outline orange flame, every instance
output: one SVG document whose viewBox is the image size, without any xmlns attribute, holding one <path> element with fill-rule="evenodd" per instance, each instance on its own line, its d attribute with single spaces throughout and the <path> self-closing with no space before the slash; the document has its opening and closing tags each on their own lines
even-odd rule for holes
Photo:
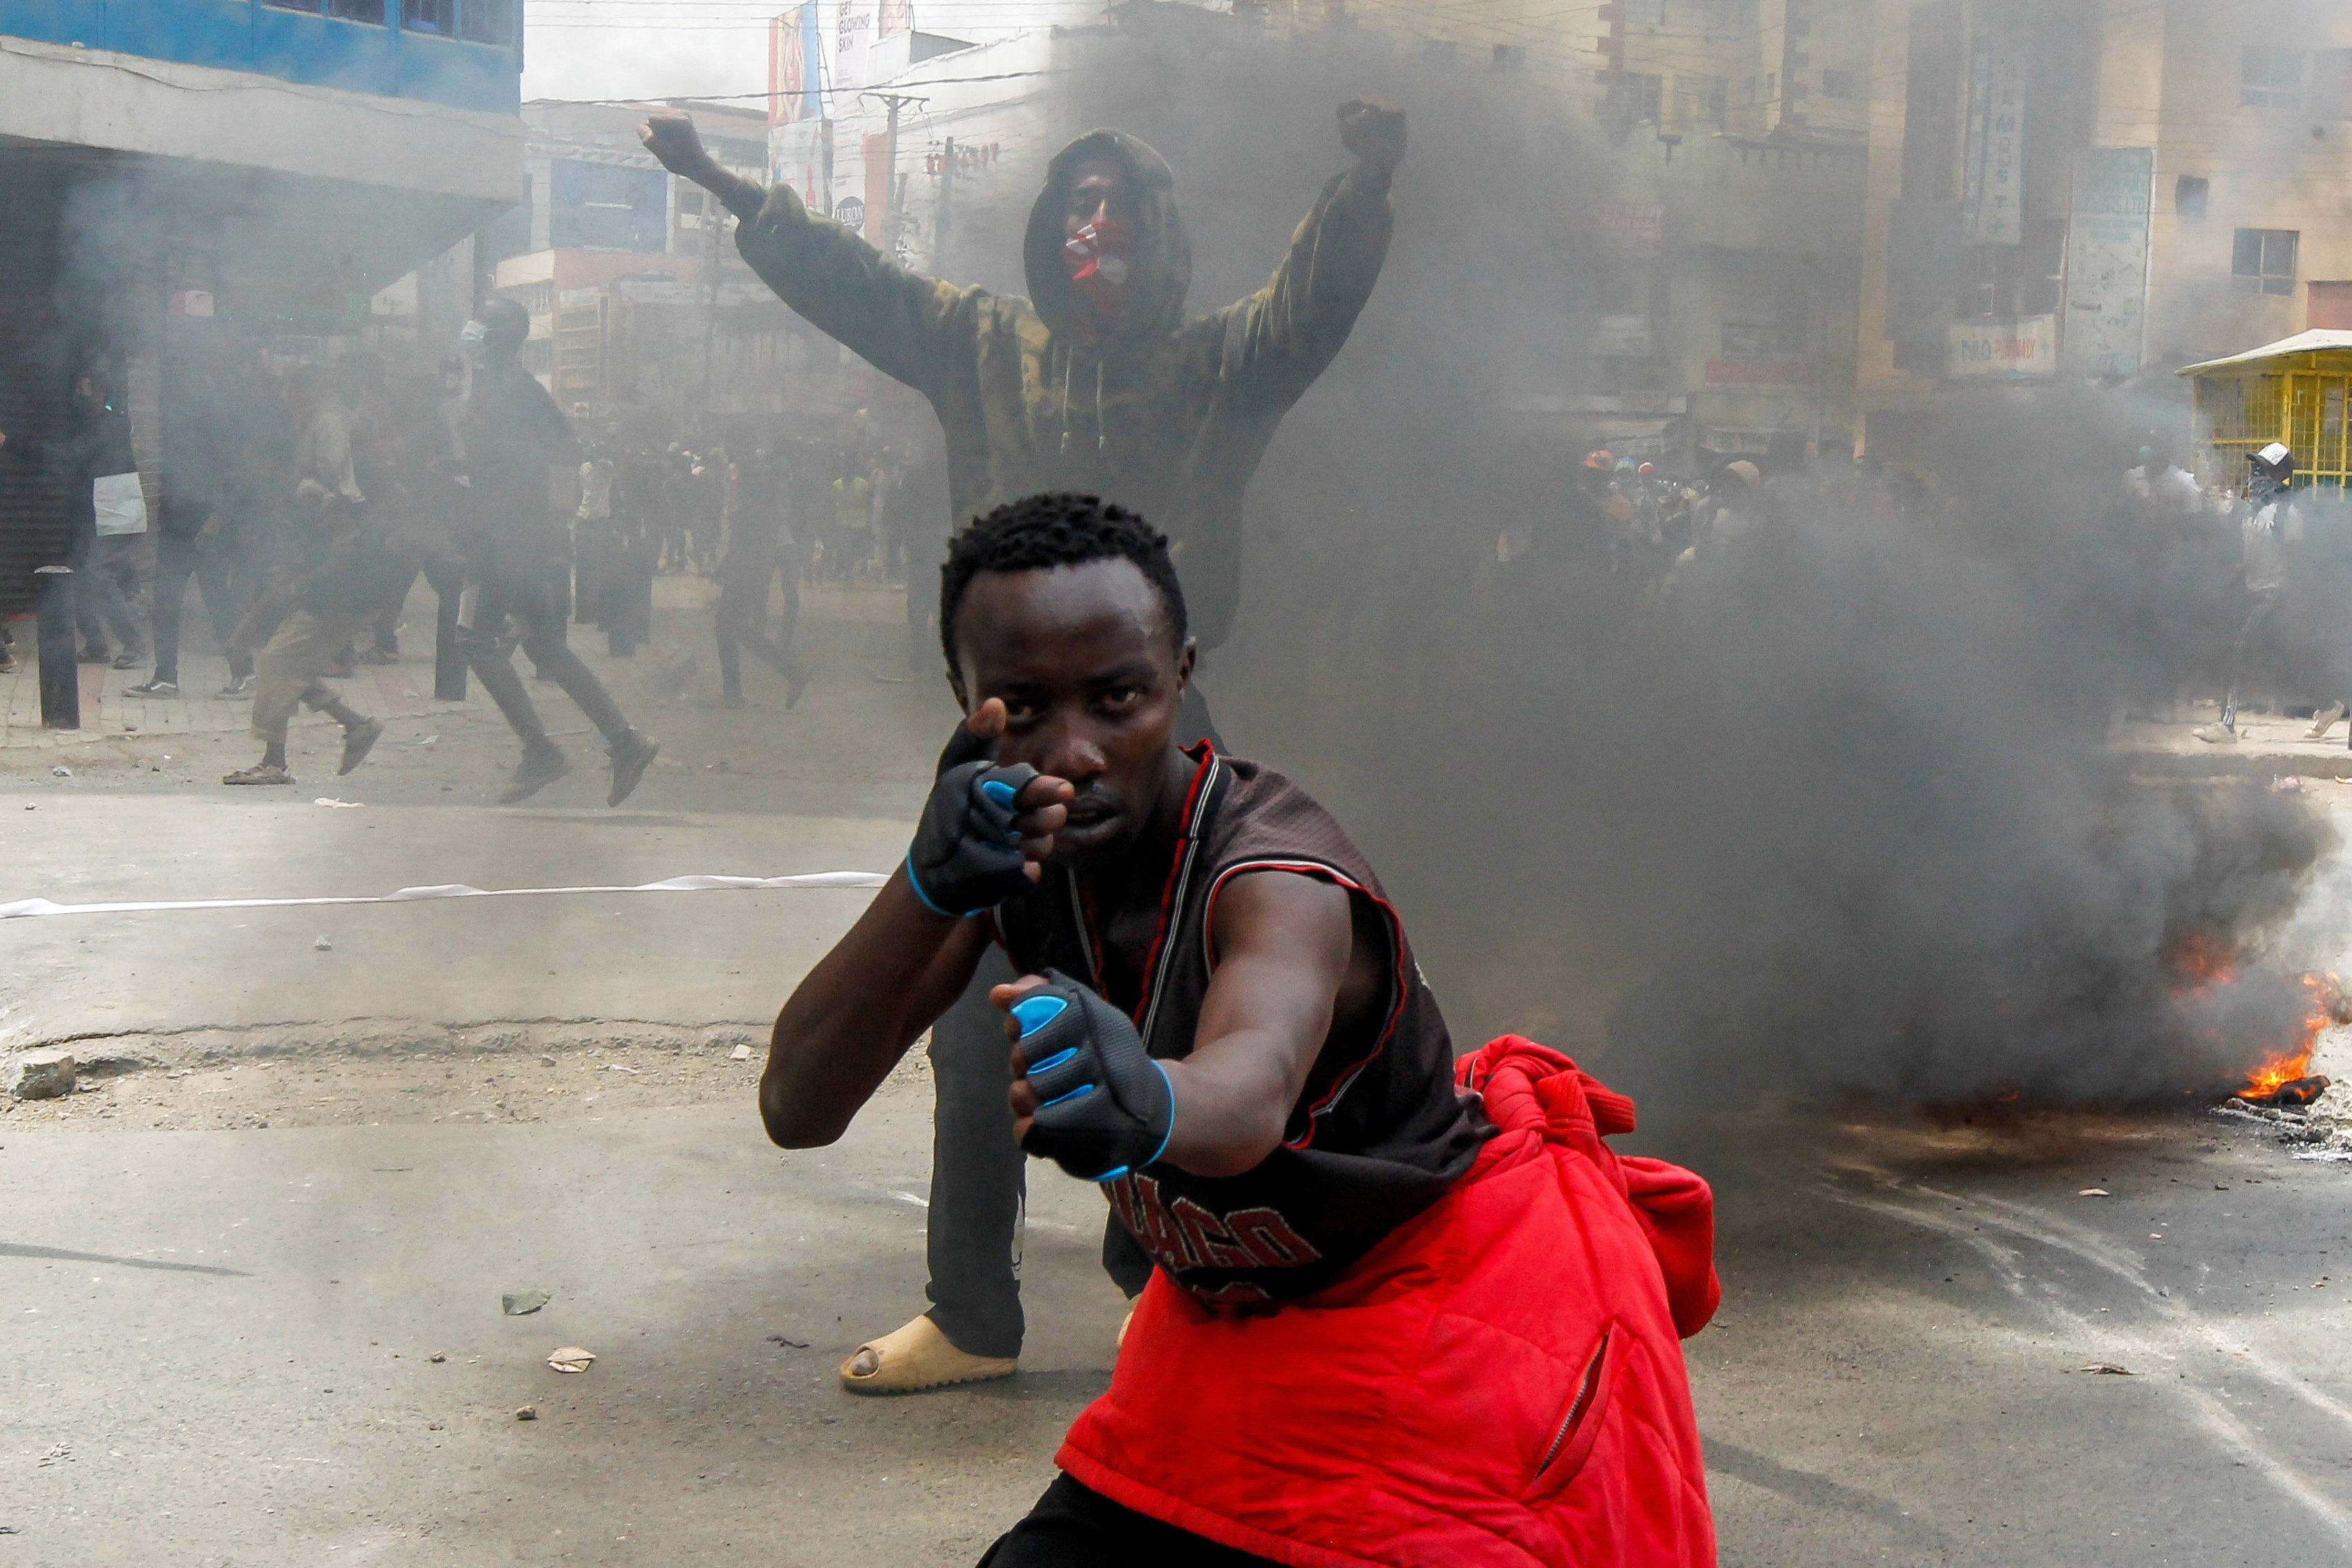
<svg viewBox="0 0 2352 1568">
<path fill-rule="evenodd" d="M 2175 978 L 2175 993 L 2198 991 L 2232 978 L 2234 972 L 2234 953 L 2221 942 L 2202 932 L 2191 932 L 2180 939 L 2165 959 L 2166 966 Z"/>
<path fill-rule="evenodd" d="M 2251 1074 L 2242 1094 L 2249 1099 L 2274 1095 L 2282 1086 L 2308 1076 L 2309 1065 L 2321 1033 L 2333 1022 L 2340 1021 L 2347 1010 L 2347 1001 L 2338 976 L 2332 974 L 2304 974 L 2301 982 L 2311 994 L 2312 1005 L 2301 1026 L 2297 1044 L 2288 1049 L 2273 1054 Z"/>
</svg>

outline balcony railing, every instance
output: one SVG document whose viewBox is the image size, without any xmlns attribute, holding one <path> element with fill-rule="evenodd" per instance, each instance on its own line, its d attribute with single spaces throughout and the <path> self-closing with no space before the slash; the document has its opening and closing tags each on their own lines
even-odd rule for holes
<svg viewBox="0 0 2352 1568">
<path fill-rule="evenodd" d="M 519 105 L 521 9 L 519 0 L 0 0 L 0 35 L 259 75 L 305 85 L 434 102 L 465 109 L 513 112 Z"/>
</svg>

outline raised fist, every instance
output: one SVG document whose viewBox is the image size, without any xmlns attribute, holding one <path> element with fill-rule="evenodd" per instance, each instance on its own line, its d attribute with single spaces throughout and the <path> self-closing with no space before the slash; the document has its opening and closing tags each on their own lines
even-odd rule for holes
<svg viewBox="0 0 2352 1568">
<path fill-rule="evenodd" d="M 690 179 L 716 166 L 701 142 L 690 115 L 677 110 L 660 110 L 651 112 L 640 129 L 640 141 L 669 172 Z"/>
</svg>

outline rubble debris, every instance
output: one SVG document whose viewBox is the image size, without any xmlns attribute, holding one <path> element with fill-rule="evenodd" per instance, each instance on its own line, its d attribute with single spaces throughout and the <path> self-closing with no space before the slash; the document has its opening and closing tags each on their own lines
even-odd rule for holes
<svg viewBox="0 0 2352 1568">
<path fill-rule="evenodd" d="M 534 1421 L 539 1417 L 535 1406 L 528 1405 L 515 1409 L 514 1419 L 518 1421 Z"/>
<path fill-rule="evenodd" d="M 582 1347 L 566 1346 L 559 1347 L 551 1352 L 545 1363 L 554 1371 L 563 1373 L 583 1373 L 598 1359 L 595 1353 Z"/>
<path fill-rule="evenodd" d="M 317 806 L 339 809 L 357 809 L 362 807 L 364 803 L 346 801 L 331 797 L 315 797 L 312 804 Z"/>
<path fill-rule="evenodd" d="M 445 1352 L 434 1352 L 425 1358 L 428 1363 L 437 1364 L 446 1363 L 447 1359 Z"/>
<path fill-rule="evenodd" d="M 50 771 L 53 776 L 66 778 L 69 778 L 73 776 L 71 770 L 64 765 L 54 765 Z"/>
<path fill-rule="evenodd" d="M 551 1299 L 551 1293 L 543 1289 L 533 1289 L 503 1293 L 501 1299 L 503 1315 L 519 1316 L 535 1313 L 546 1306 Z"/>
<path fill-rule="evenodd" d="M 752 1054 L 749 1044 L 738 1044 L 730 1054 L 730 1059 L 735 1061 L 742 1061 L 750 1059 Z"/>
<path fill-rule="evenodd" d="M 2107 1189 L 2094 1187 L 2078 1190 L 2077 1196 L 2094 1196 L 2104 1197 L 2113 1195 Z"/>
<path fill-rule="evenodd" d="M 315 951 L 327 952 L 332 951 L 333 944 L 328 937 L 322 934 L 314 939 L 312 945 Z"/>
<path fill-rule="evenodd" d="M 2118 1363 L 2105 1362 L 2085 1363 L 2079 1370 L 2083 1373 L 2100 1375 L 2136 1376 L 2139 1374 Z"/>
<path fill-rule="evenodd" d="M 796 1349 L 809 1348 L 810 1342 L 798 1341 L 779 1333 L 772 1333 L 765 1337 L 768 1342 Z"/>
<path fill-rule="evenodd" d="M 0 1071 L 0 1082 L 10 1098 L 24 1100 L 57 1098 L 72 1094 L 76 1088 L 77 1059 L 68 1052 L 55 1049 L 41 1049 L 21 1053 L 10 1058 Z"/>
</svg>

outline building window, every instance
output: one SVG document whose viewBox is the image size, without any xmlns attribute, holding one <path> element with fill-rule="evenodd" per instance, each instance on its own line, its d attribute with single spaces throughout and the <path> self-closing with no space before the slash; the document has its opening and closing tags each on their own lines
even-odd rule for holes
<svg viewBox="0 0 2352 1568">
<path fill-rule="evenodd" d="M 470 41 L 511 47 L 517 38 L 517 0 L 464 0 L 461 11 L 461 36 Z"/>
<path fill-rule="evenodd" d="M 2210 180 L 2204 176 L 2184 175 L 2177 177 L 2175 190 L 2176 215 L 2186 221 L 2202 222 L 2207 215 L 2210 194 Z"/>
<path fill-rule="evenodd" d="M 404 0 L 402 24 L 404 29 L 430 33 L 444 37 L 454 36 L 457 25 L 456 13 L 457 0 Z"/>
<path fill-rule="evenodd" d="M 2232 268 L 2233 285 L 2238 292 L 2292 297 L 2295 289 L 2299 231 L 2241 229 L 2235 231 Z"/>
<path fill-rule="evenodd" d="M 1493 68 L 1499 72 L 1519 73 L 1527 70 L 1528 52 L 1526 46 L 1503 45 L 1498 44 L 1492 47 Z"/>
<path fill-rule="evenodd" d="M 1628 122 L 1654 121 L 1660 121 L 1663 103 L 1664 79 L 1657 74 L 1626 73 L 1621 76 L 1612 97 L 1616 99 L 1622 117 Z"/>
<path fill-rule="evenodd" d="M 1702 77 L 1683 77 L 1676 79 L 1675 100 L 1675 118 L 1677 124 L 1686 129 L 1722 128 L 1726 122 L 1729 84 L 1727 79 Z"/>
<path fill-rule="evenodd" d="M 323 0 L 264 0 L 264 4 L 271 7 L 306 12 L 315 14 L 320 12 Z"/>
<path fill-rule="evenodd" d="M 2301 108 L 2305 58 L 2305 51 L 2248 45 L 2242 51 L 2241 87 L 2241 106 L 2266 109 L 2294 110 Z"/>
<path fill-rule="evenodd" d="M 363 24 L 383 25 L 385 20 L 384 0 L 328 0 L 327 14 L 336 17 Z"/>
<path fill-rule="evenodd" d="M 1863 97 L 1857 74 L 1852 70 L 1839 69 L 1824 69 L 1822 74 L 1822 94 L 1825 99 L 1839 100 L 1853 100 Z"/>
</svg>

